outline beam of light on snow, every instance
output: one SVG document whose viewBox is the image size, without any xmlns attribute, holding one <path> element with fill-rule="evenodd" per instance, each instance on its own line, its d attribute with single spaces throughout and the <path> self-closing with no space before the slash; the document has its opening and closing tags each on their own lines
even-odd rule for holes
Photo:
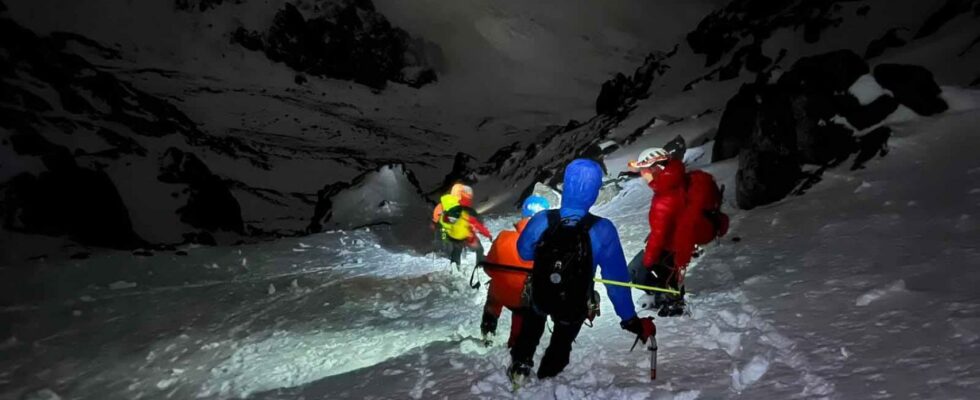
<svg viewBox="0 0 980 400">
<path fill-rule="evenodd" d="M 496 207 L 507 198 L 510 194 L 506 192 L 492 197 L 476 208 L 476 211 L 481 214 L 483 214 L 488 211 Z"/>
<path fill-rule="evenodd" d="M 436 341 L 447 339 L 453 331 L 445 326 L 427 329 L 415 327 L 408 329 L 375 330 L 355 329 L 340 331 L 309 333 L 277 331 L 268 337 L 242 346 L 227 360 L 211 370 L 211 377 L 202 387 L 197 397 L 217 396 L 221 398 L 236 397 L 246 397 L 251 394 L 275 389 L 295 387 L 332 376 L 375 365 L 404 354 L 414 349 Z"/>
</svg>

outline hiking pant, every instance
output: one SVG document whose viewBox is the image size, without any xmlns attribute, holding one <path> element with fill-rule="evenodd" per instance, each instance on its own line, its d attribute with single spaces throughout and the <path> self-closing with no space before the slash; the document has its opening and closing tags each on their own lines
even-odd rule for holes
<svg viewBox="0 0 980 400">
<path fill-rule="evenodd" d="M 563 370 L 569 362 L 572 343 L 580 332 L 584 319 L 580 319 L 576 321 L 555 321 L 550 343 L 546 350 L 537 373 L 538 378 L 541 379 L 555 376 Z M 523 315 L 523 322 L 515 344 L 511 349 L 512 361 L 516 363 L 522 363 L 533 366 L 533 356 L 545 328 L 547 317 L 529 308 Z"/>
<path fill-rule="evenodd" d="M 503 308 L 501 304 L 493 303 L 488 297 L 487 304 L 485 305 L 481 325 L 481 331 L 485 332 L 496 333 L 497 324 Z M 523 323 L 523 316 L 524 310 L 520 309 L 513 309 L 508 307 L 511 313 L 511 325 L 510 332 L 507 343 L 507 348 L 512 348 L 515 344 Z"/>
<path fill-rule="evenodd" d="M 450 254 L 450 261 L 458 266 L 461 266 L 461 259 L 464 248 L 468 248 L 472 250 L 476 253 L 476 261 L 478 265 L 483 262 L 485 258 L 481 242 L 476 238 L 474 237 L 469 240 L 461 240 L 447 239 L 449 242 L 451 247 Z"/>
<path fill-rule="evenodd" d="M 640 251 L 627 266 L 630 272 L 632 282 L 637 284 L 665 288 L 672 288 L 677 289 L 679 280 L 679 272 L 675 271 L 673 253 L 668 251 L 663 251 L 659 260 L 654 264 L 652 269 L 648 270 L 643 265 L 643 260 L 644 252 Z M 647 293 L 652 295 L 652 292 Z"/>
</svg>

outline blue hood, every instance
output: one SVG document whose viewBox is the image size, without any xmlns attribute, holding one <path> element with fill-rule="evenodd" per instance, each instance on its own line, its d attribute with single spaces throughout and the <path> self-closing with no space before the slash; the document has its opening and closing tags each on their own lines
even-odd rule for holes
<svg viewBox="0 0 980 400">
<path fill-rule="evenodd" d="M 583 211 L 587 211 L 596 201 L 602 182 L 603 173 L 601 167 L 594 161 L 587 159 L 574 159 L 566 168 L 564 174 L 563 189 L 561 205 L 562 209 L 570 209 Z"/>
</svg>

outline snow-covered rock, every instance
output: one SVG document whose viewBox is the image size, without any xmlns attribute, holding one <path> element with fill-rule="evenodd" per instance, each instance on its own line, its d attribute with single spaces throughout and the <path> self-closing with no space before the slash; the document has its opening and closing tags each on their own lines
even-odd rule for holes
<svg viewBox="0 0 980 400">
<path fill-rule="evenodd" d="M 379 224 L 393 225 L 401 222 L 423 220 L 430 210 L 430 206 L 422 193 L 414 174 L 403 165 L 399 164 L 380 167 L 376 170 L 362 174 L 350 182 L 328 185 L 318 193 L 318 200 L 315 212 L 308 229 L 313 232 L 318 232 L 325 227 L 338 228 L 351 228 Z"/>
</svg>

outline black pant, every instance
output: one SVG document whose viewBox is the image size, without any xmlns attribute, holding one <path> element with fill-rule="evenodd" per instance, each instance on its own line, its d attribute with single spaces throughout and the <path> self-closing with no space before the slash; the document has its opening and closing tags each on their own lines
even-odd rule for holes
<svg viewBox="0 0 980 400">
<path fill-rule="evenodd" d="M 542 359 L 537 375 L 539 379 L 555 376 L 563 370 L 569 362 L 572 343 L 578 335 L 585 320 L 571 321 L 556 321 L 550 343 Z M 532 310 L 528 310 L 523 316 L 523 323 L 515 344 L 511 349 L 512 361 L 533 365 L 533 356 L 545 328 L 547 317 Z"/>
<path fill-rule="evenodd" d="M 627 266 L 630 271 L 632 282 L 637 284 L 665 288 L 669 288 L 678 289 L 679 273 L 674 270 L 674 257 L 672 252 L 663 251 L 659 260 L 654 264 L 652 269 L 653 273 L 643 266 L 643 260 L 644 252 L 640 251 Z"/>
<path fill-rule="evenodd" d="M 461 266 L 461 259 L 464 248 L 469 248 L 476 253 L 476 260 L 477 264 L 483 262 L 484 257 L 482 245 L 479 239 L 474 238 L 472 244 L 465 241 L 450 239 L 448 239 L 451 247 L 450 254 L 450 261 L 458 266 Z"/>
</svg>

